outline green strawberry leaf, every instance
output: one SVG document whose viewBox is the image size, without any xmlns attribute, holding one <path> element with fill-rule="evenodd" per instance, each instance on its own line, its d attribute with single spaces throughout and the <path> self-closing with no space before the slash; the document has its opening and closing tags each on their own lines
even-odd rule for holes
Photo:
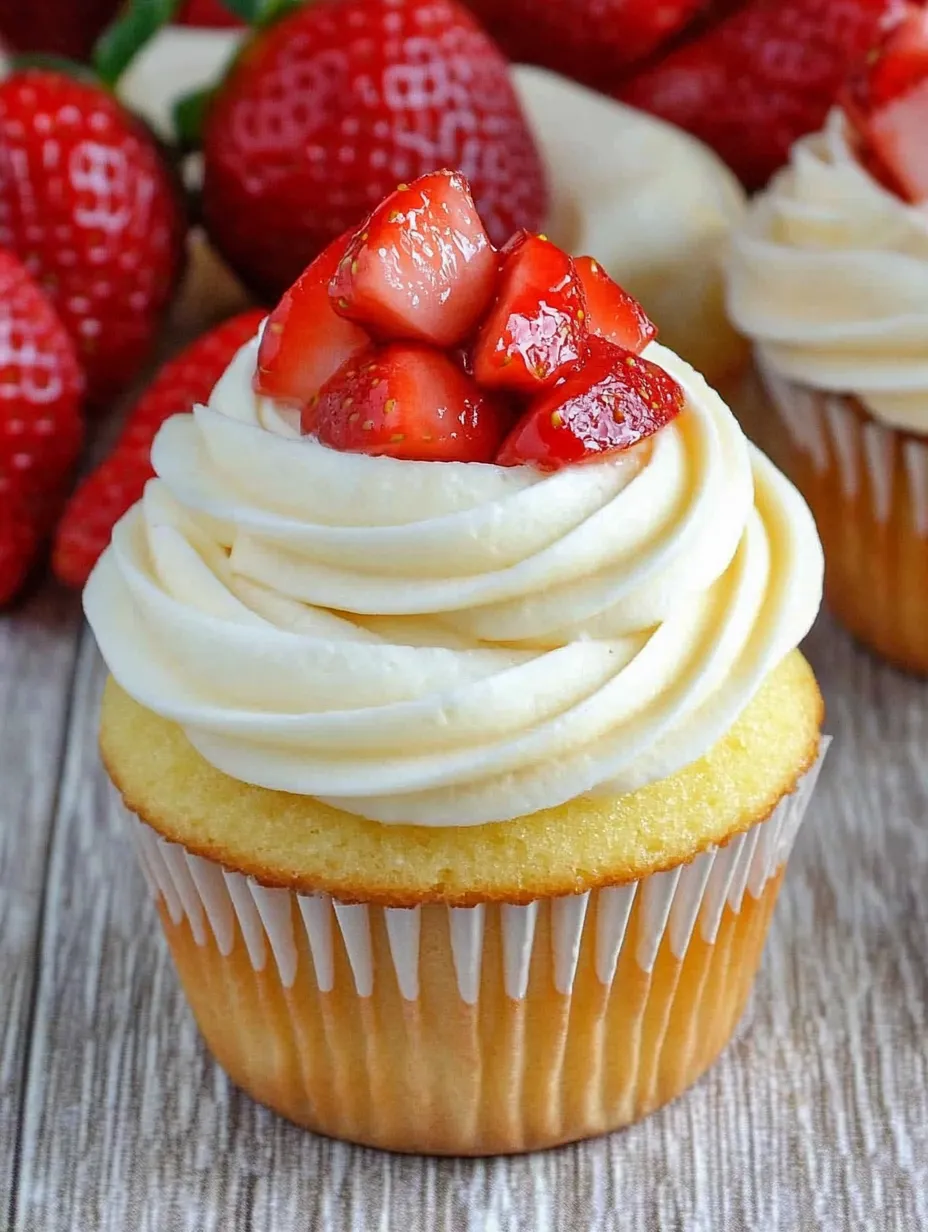
<svg viewBox="0 0 928 1232">
<path fill-rule="evenodd" d="M 230 12 L 252 26 L 261 27 L 268 25 L 283 15 L 289 10 L 298 6 L 301 0 L 220 0 L 223 6 Z"/>
<path fill-rule="evenodd" d="M 186 95 L 179 99 L 174 107 L 173 114 L 174 130 L 180 147 L 186 151 L 196 150 L 200 145 L 205 114 L 216 91 L 216 87 L 210 87 Z"/>
<path fill-rule="evenodd" d="M 122 14 L 103 34 L 96 45 L 93 56 L 93 65 L 102 81 L 113 88 L 139 52 L 161 28 L 173 20 L 181 5 L 181 0 L 130 0 Z"/>
</svg>

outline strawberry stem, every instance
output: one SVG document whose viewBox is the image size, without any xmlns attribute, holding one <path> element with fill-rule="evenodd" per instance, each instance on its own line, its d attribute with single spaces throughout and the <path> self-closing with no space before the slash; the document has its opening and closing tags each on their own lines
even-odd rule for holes
<svg viewBox="0 0 928 1232">
<path fill-rule="evenodd" d="M 299 0 L 219 0 L 223 7 L 252 26 L 262 27 L 271 23 L 276 20 L 288 10 L 298 6 Z"/>
<path fill-rule="evenodd" d="M 181 0 L 131 0 L 120 17 L 110 25 L 97 42 L 93 55 L 93 65 L 102 81 L 111 88 L 115 87 L 120 78 L 137 55 L 159 30 L 173 20 L 181 5 Z"/>
</svg>

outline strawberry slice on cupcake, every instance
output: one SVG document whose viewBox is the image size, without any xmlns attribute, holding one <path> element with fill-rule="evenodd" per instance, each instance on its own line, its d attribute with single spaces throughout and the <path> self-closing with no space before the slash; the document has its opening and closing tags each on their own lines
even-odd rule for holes
<svg viewBox="0 0 928 1232">
<path fill-rule="evenodd" d="M 255 377 L 256 391 L 300 407 L 302 432 L 330 448 L 418 462 L 494 463 L 549 471 L 622 453 L 660 430 L 684 409 L 683 390 L 669 374 L 641 354 L 658 332 L 640 305 L 587 257 L 576 262 L 546 238 L 519 230 L 498 253 L 491 244 L 462 174 L 439 170 L 390 193 L 353 234 L 341 237 L 308 267 L 270 315 L 260 346 Z"/>
<path fill-rule="evenodd" d="M 851 77 L 841 101 L 857 133 L 863 161 L 878 178 L 914 204 L 928 200 L 928 8 L 909 5 L 899 23 L 891 28 L 880 43 Z"/>
</svg>

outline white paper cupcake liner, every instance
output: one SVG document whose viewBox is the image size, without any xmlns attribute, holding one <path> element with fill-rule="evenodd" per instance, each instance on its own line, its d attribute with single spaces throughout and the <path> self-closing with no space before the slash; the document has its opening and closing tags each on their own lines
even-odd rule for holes
<svg viewBox="0 0 928 1232">
<path fill-rule="evenodd" d="M 258 973 L 274 962 L 283 988 L 294 987 L 301 950 L 294 929 L 304 928 L 318 989 L 326 993 L 334 989 L 336 931 L 344 944 L 357 996 L 368 999 L 384 973 L 375 971 L 371 931 L 374 913 L 382 912 L 396 984 L 405 1002 L 419 998 L 420 908 L 388 908 L 339 902 L 326 894 L 298 894 L 290 890 L 267 887 L 163 839 L 134 816 L 132 826 L 143 872 L 175 926 L 186 920 L 198 947 L 212 939 L 223 957 L 232 953 L 238 925 L 252 968 Z M 560 994 L 571 995 L 585 929 L 594 928 L 595 973 L 601 985 L 612 989 L 636 899 L 639 903 L 639 926 L 635 931 L 634 964 L 645 974 L 651 973 L 665 937 L 675 958 L 683 960 L 696 931 L 707 944 L 714 944 L 726 905 L 737 916 L 747 894 L 758 900 L 789 857 L 829 743 L 825 738 L 816 764 L 767 819 L 720 847 L 709 848 L 689 863 L 624 885 L 596 890 L 596 911 L 590 911 L 590 892 L 551 900 L 549 961 L 553 985 Z M 534 951 L 539 900 L 525 905 L 485 905 L 445 908 L 459 997 L 464 1004 L 476 1005 L 481 989 L 486 911 L 499 910 L 503 948 L 503 977 L 506 995 L 517 1002 L 525 998 Z"/>
<path fill-rule="evenodd" d="M 928 443 L 917 437 L 904 435 L 874 420 L 863 422 L 849 407 L 844 395 L 831 395 L 798 386 L 758 364 L 763 385 L 776 408 L 795 447 L 809 458 L 816 472 L 824 474 L 835 462 L 844 498 L 852 501 L 869 491 L 875 521 L 880 524 L 888 523 L 892 511 L 896 485 L 904 472 L 911 509 L 913 526 L 920 537 L 928 537 Z M 897 442 L 901 452 L 902 468 L 896 466 Z"/>
</svg>

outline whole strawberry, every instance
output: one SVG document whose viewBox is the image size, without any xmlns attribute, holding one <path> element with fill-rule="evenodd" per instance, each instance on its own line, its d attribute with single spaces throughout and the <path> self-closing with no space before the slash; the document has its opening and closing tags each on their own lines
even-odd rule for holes
<svg viewBox="0 0 928 1232">
<path fill-rule="evenodd" d="M 82 441 L 81 402 L 84 381 L 73 345 L 56 312 L 16 257 L 0 250 L 0 602 L 6 602 L 18 592 L 41 545 L 55 523 Z"/>
<path fill-rule="evenodd" d="M 122 388 L 136 373 L 146 357 L 181 268 L 185 227 L 178 193 L 156 145 L 139 123 L 102 87 L 51 70 L 29 69 L 15 72 L 0 85 L 0 245 L 17 253 L 48 295 L 74 341 L 87 376 L 89 398 L 98 403 Z"/>
<path fill-rule="evenodd" d="M 706 0 L 593 0 L 468 0 L 469 5 L 512 60 L 539 64 L 596 87 L 614 83 L 620 71 L 644 59 L 684 28 L 708 4 Z"/>
<path fill-rule="evenodd" d="M 195 404 L 207 401 L 214 386 L 239 348 L 255 334 L 265 314 L 251 309 L 232 318 L 201 337 L 164 365 L 133 409 L 111 454 L 83 481 L 69 501 L 57 530 L 53 553 L 53 569 L 60 580 L 75 587 L 84 585 L 94 564 L 107 545 L 115 522 L 141 497 L 146 481 L 154 475 L 150 459 L 151 444 L 162 423 L 174 414 L 191 410 Z"/>
<path fill-rule="evenodd" d="M 328 243 L 357 223 L 397 184 L 444 166 L 459 168 L 469 179 L 491 240 L 501 245 L 518 226 L 538 230 L 545 215 L 546 197 L 542 165 L 509 79 L 506 60 L 466 10 L 452 0 L 333 0 L 300 8 L 257 35 L 239 59 L 209 108 L 203 135 L 205 220 L 213 240 L 246 282 L 269 296 L 281 293 Z"/>
<path fill-rule="evenodd" d="M 876 43 L 880 29 L 898 13 L 903 0 L 750 0 L 741 8 L 699 38 L 627 82 L 617 92 L 617 97 L 687 129 L 713 147 L 751 188 L 759 187 L 786 161 L 791 145 L 800 137 L 819 128 L 835 100 L 850 67 Z"/>
</svg>

